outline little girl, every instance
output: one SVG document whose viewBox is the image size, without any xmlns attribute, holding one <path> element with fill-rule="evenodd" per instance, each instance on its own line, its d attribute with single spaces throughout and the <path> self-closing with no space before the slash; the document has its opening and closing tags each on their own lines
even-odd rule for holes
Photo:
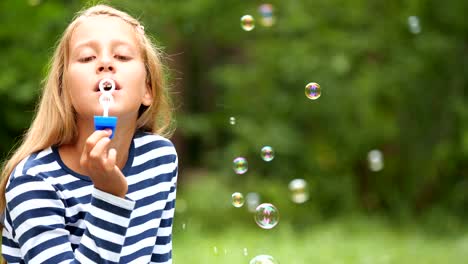
<svg viewBox="0 0 468 264">
<path fill-rule="evenodd" d="M 162 136 L 170 136 L 171 110 L 164 82 L 163 69 L 158 52 L 137 20 L 125 13 L 105 5 L 96 5 L 79 13 L 66 29 L 54 53 L 37 112 L 31 126 L 17 150 L 3 167 L 0 189 L 0 209 L 3 214 L 2 256 L 9 263 L 172 263 L 172 225 L 174 213 L 178 167 L 177 155 L 173 144 Z M 108 110 L 109 115 L 117 117 L 117 124 L 114 132 L 108 129 L 94 131 L 94 116 L 102 115 L 104 109 L 99 103 L 100 94 L 99 83 L 102 79 L 112 80 L 115 85 L 112 95 L 113 101 Z"/>
</svg>

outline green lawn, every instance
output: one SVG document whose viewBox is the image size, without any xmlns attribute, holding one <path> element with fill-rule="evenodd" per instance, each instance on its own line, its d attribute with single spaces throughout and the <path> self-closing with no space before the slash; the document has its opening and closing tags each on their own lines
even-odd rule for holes
<svg viewBox="0 0 468 264">
<path fill-rule="evenodd" d="M 212 263 L 233 264 L 248 263 L 255 255 L 264 254 L 272 255 L 280 264 L 313 264 L 317 263 L 332 264 L 414 264 L 421 263 L 425 264 L 468 263 L 468 232 L 449 235 L 441 235 L 429 234 L 416 228 L 395 228 L 379 221 L 369 220 L 365 218 L 356 220 L 343 220 L 309 227 L 304 230 L 294 230 L 285 223 L 281 223 L 272 230 L 264 230 L 250 226 L 245 228 L 232 223 L 226 223 L 226 227 L 222 231 L 216 232 L 211 231 L 207 233 L 202 231 L 199 225 L 187 222 L 181 217 L 175 221 L 173 246 L 175 264 L 208 264 Z"/>
</svg>

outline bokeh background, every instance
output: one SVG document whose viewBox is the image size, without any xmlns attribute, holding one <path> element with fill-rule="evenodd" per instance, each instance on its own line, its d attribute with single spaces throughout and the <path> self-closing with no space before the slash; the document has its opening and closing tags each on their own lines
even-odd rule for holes
<svg viewBox="0 0 468 264">
<path fill-rule="evenodd" d="M 249 263 L 256 255 L 269 254 L 280 264 L 338 263 L 468 263 L 468 94 L 468 1 L 404 0 L 291 0 L 287 1 L 193 0 L 144 0 L 132 1 L 116 0 L 104 2 L 122 9 L 139 18 L 164 52 L 170 86 L 176 109 L 177 129 L 172 139 L 179 153 L 180 170 L 173 240 L 174 263 Z M 60 35 L 77 11 L 91 2 L 74 0 L 1 0 L 0 8 L 0 155 L 5 159 L 31 121 L 49 58 Z M 260 228 L 255 222 L 249 201 L 239 208 L 232 206 L 231 195 L 234 191 L 257 196 L 259 203 L 267 202 L 276 205 L 280 215 L 279 224 L 270 230 Z M 307 202 L 293 202 L 288 186 L 291 180 L 300 178 L 307 183 Z M 303 91 L 308 82 L 319 82 L 322 92 L 320 98 L 310 101 Z M 272 25 L 262 24 L 261 4 L 272 4 L 274 21 Z M 244 156 L 249 164 L 246 174 L 236 174 L 233 169 L 233 158 Z M 250 31 L 242 30 L 240 18 L 247 13 L 255 18 L 255 28 Z M 275 150 L 275 158 L 268 163 L 261 159 L 260 149 L 267 145 Z M 382 158 L 376 167 L 369 163 L 369 152 L 378 150 Z"/>
</svg>

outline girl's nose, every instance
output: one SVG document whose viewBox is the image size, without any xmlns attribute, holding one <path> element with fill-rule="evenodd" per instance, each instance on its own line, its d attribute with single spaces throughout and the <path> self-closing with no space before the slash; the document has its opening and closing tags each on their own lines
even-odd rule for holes
<svg viewBox="0 0 468 264">
<path fill-rule="evenodd" d="M 108 58 L 102 58 L 100 61 L 100 62 L 97 69 L 98 73 L 105 72 L 113 72 L 115 71 L 115 67 L 113 64 L 112 60 Z"/>
<path fill-rule="evenodd" d="M 108 64 L 110 65 L 103 65 L 98 67 L 98 72 L 104 72 L 108 71 L 110 72 L 114 72 L 114 68 L 115 69 L 112 65 Z"/>
</svg>

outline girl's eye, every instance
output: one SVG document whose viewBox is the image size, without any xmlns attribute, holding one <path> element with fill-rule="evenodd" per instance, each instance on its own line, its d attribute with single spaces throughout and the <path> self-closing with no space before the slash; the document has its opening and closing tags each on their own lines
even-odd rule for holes
<svg viewBox="0 0 468 264">
<path fill-rule="evenodd" d="M 79 59 L 79 61 L 84 63 L 92 61 L 94 58 L 94 56 L 87 56 L 89 57 L 84 57 Z"/>
<path fill-rule="evenodd" d="M 122 61 L 129 61 L 131 58 L 129 56 L 119 55 L 115 55 L 115 58 Z"/>
</svg>

